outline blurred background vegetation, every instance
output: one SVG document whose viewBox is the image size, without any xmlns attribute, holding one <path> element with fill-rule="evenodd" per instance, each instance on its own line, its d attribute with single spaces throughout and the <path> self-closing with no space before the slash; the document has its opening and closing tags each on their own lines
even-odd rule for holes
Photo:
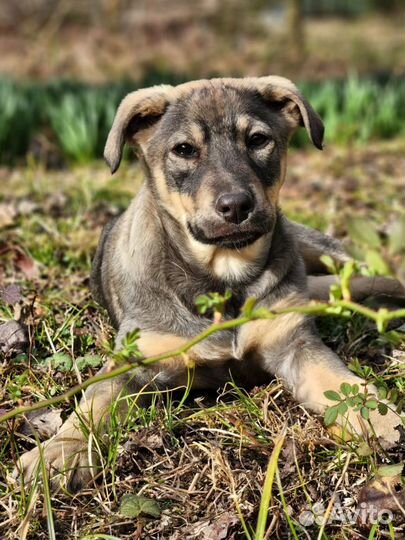
<svg viewBox="0 0 405 540">
<path fill-rule="evenodd" d="M 367 273 L 397 276 L 405 284 L 405 216 L 404 193 L 405 112 L 404 0 L 0 0 L 0 328 L 24 328 L 24 340 L 15 347 L 0 341 L 0 413 L 58 395 L 97 370 L 114 335 L 104 312 L 92 301 L 88 285 L 91 262 L 103 225 L 126 208 L 144 179 L 138 163 L 125 163 L 113 177 L 101 159 L 104 143 L 119 101 L 126 93 L 139 87 L 211 76 L 282 75 L 294 80 L 325 120 L 327 148 L 322 153 L 309 146 L 304 129 L 297 133 L 289 158 L 287 178 L 282 191 L 282 209 L 288 217 L 327 232 L 343 241 L 350 254 L 367 263 Z M 366 483 L 380 462 L 404 462 L 403 446 L 379 456 L 374 447 L 333 445 L 318 420 L 297 408 L 275 382 L 273 387 L 253 389 L 252 394 L 227 386 L 216 396 L 201 395 L 187 403 L 167 400 L 167 406 L 157 408 L 159 397 L 149 410 L 137 409 L 129 425 L 113 426 L 104 471 L 113 471 L 102 489 L 87 490 L 73 500 L 62 490 L 50 503 L 38 493 L 36 484 L 22 493 L 7 479 L 18 451 L 32 447 L 26 421 L 8 423 L 0 438 L 0 539 L 28 538 L 102 538 L 117 538 L 226 538 L 219 527 L 224 515 L 229 521 L 227 538 L 244 538 L 238 515 L 254 527 L 269 455 L 274 441 L 288 423 L 288 434 L 280 460 L 279 488 L 273 492 L 270 527 L 266 537 L 298 538 L 291 523 L 301 531 L 297 518 L 313 503 L 339 497 L 355 506 L 360 489 L 375 494 Z M 403 398 L 405 387 L 405 324 L 380 335 L 366 318 L 357 316 L 324 319 L 320 326 L 322 339 L 361 374 L 367 373 Z M 116 504 L 129 490 L 159 502 L 163 519 L 123 519 Z M 362 524 L 328 524 L 321 538 L 393 538 L 393 529 L 367 533 Z M 401 512 L 394 527 L 399 539 L 405 526 Z M 319 537 L 316 528 L 300 532 L 300 538 Z M 73 409 L 64 401 L 63 416 Z M 53 506 L 56 534 L 51 535 Z M 88 442 L 102 448 L 107 440 Z M 60 409 L 46 412 L 60 418 Z"/>
<path fill-rule="evenodd" d="M 24 163 L 28 158 L 52 167 L 79 164 L 101 157 L 103 145 L 118 102 L 127 92 L 139 87 L 162 83 L 174 83 L 207 76 L 280 74 L 295 80 L 325 120 L 328 142 L 364 144 L 372 140 L 405 136 L 405 108 L 403 76 L 405 72 L 403 33 L 405 3 L 401 0 L 221 0 L 61 0 L 21 0 L 14 2 L 1 0 L 0 8 L 0 164 Z M 295 140 L 296 145 L 305 145 L 305 136 L 301 134 Z"/>
</svg>

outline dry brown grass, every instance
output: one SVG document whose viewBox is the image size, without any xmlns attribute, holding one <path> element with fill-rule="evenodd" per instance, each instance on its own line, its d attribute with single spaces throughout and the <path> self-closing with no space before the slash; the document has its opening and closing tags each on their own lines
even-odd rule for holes
<svg viewBox="0 0 405 540">
<path fill-rule="evenodd" d="M 193 393 L 182 406 L 162 394 L 149 410 L 140 410 L 127 425 L 118 425 L 107 440 L 99 442 L 105 449 L 103 468 L 106 481 L 73 497 L 63 492 L 53 496 L 51 503 L 57 539 L 80 539 L 90 534 L 110 534 L 122 539 L 193 539 L 206 540 L 247 538 L 243 525 L 251 532 L 255 528 L 267 464 L 276 438 L 286 430 L 270 507 L 266 538 L 294 538 L 317 538 L 321 525 L 301 526 L 299 520 L 317 501 L 326 505 L 333 495 L 352 511 L 359 507 L 359 493 L 383 463 L 398 463 L 405 459 L 404 443 L 387 453 L 371 442 L 367 447 L 356 442 L 336 443 L 324 428 L 321 419 L 309 414 L 296 404 L 276 380 L 268 386 L 244 391 L 230 385 L 213 393 Z M 3 168 L 0 191 L 2 202 L 15 206 L 15 217 L 2 231 L 2 244 L 17 246 L 36 262 L 38 273 L 28 277 L 11 253 L 1 259 L 1 282 L 21 285 L 21 298 L 15 306 L 1 305 L 1 319 L 6 320 L 23 311 L 30 331 L 31 348 L 25 356 L 4 358 L 0 366 L 2 411 L 60 393 L 96 371 L 89 366 L 81 373 L 53 368 L 48 359 L 54 350 L 72 358 L 103 353 L 102 341 L 112 335 L 105 315 L 91 300 L 87 288 L 90 260 L 102 224 L 128 202 L 139 186 L 140 176 L 136 166 L 126 167 L 113 179 L 102 166 L 63 172 L 48 172 L 38 168 L 10 171 Z M 285 211 L 299 220 L 335 230 L 340 237 L 346 233 L 346 218 L 354 213 L 374 218 L 383 228 L 403 211 L 398 203 L 402 188 L 403 141 L 361 149 L 331 149 L 326 153 L 293 151 L 283 198 Z M 33 447 L 33 438 L 23 434 L 23 420 L 2 427 L 0 451 L 0 538 L 49 539 L 44 496 L 7 481 L 17 452 Z M 349 320 L 335 319 L 322 321 L 321 330 L 325 340 L 348 362 L 357 356 L 362 364 L 372 365 L 377 377 L 404 394 L 405 385 L 405 341 L 393 343 L 388 335 L 379 337 L 373 325 L 356 316 Z M 397 508 L 391 532 L 386 525 L 371 533 L 369 524 L 333 522 L 326 524 L 322 539 L 401 538 L 405 535 L 402 511 Z M 161 518 L 142 517 L 129 519 L 118 512 L 123 494 L 134 493 L 159 502 Z M 70 412 L 73 402 L 63 404 L 63 414 Z M 22 537 L 22 522 L 27 534 Z"/>
<path fill-rule="evenodd" d="M 353 70 L 361 73 L 376 72 L 388 72 L 400 75 L 404 70 L 402 17 L 394 14 L 389 18 L 371 16 L 355 19 L 308 19 L 305 26 L 306 45 L 298 61 L 291 53 L 292 37 L 288 35 L 285 21 L 270 23 L 266 15 L 252 14 L 246 9 L 239 14 L 237 6 L 230 21 L 224 16 L 221 20 L 214 10 L 203 7 L 207 4 L 159 4 L 155 0 L 129 13 L 115 25 L 108 25 L 108 19 L 80 21 L 79 16 L 68 18 L 65 12 L 38 25 L 29 20 L 3 29 L 0 36 L 0 72 L 18 78 L 72 78 L 96 82 L 109 81 L 115 78 L 140 79 L 149 71 L 187 74 L 189 78 L 197 78 L 219 73 L 223 76 L 232 75 L 253 75 L 275 73 L 296 79 L 308 80 L 329 77 L 343 77 Z"/>
</svg>

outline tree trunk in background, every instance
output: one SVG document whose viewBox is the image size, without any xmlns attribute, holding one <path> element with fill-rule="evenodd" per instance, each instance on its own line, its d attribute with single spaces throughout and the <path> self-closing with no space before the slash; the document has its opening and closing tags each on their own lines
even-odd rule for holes
<svg viewBox="0 0 405 540">
<path fill-rule="evenodd" d="M 301 0 L 288 0 L 287 15 L 287 28 L 291 58 L 295 61 L 298 62 L 303 59 L 305 46 L 304 25 L 304 18 Z"/>
</svg>

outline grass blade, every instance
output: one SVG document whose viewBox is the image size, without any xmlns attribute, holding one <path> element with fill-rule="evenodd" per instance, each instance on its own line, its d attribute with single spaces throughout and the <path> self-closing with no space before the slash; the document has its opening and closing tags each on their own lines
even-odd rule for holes
<svg viewBox="0 0 405 540">
<path fill-rule="evenodd" d="M 254 540 L 264 540 L 265 531 L 268 515 L 268 510 L 271 502 L 272 490 L 274 479 L 277 468 L 279 455 L 281 451 L 285 438 L 286 432 L 286 428 L 285 426 L 277 438 L 268 464 L 260 505 L 255 536 L 254 535 Z"/>
</svg>

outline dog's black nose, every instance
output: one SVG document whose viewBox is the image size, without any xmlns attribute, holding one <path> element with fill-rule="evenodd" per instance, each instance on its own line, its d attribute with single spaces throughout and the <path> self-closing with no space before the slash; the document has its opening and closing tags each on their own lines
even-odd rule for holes
<svg viewBox="0 0 405 540">
<path fill-rule="evenodd" d="M 241 192 L 231 193 L 226 193 L 222 195 L 217 199 L 216 206 L 217 213 L 227 221 L 231 223 L 240 224 L 248 218 L 254 207 L 254 202 L 252 196 L 246 190 Z"/>
</svg>

